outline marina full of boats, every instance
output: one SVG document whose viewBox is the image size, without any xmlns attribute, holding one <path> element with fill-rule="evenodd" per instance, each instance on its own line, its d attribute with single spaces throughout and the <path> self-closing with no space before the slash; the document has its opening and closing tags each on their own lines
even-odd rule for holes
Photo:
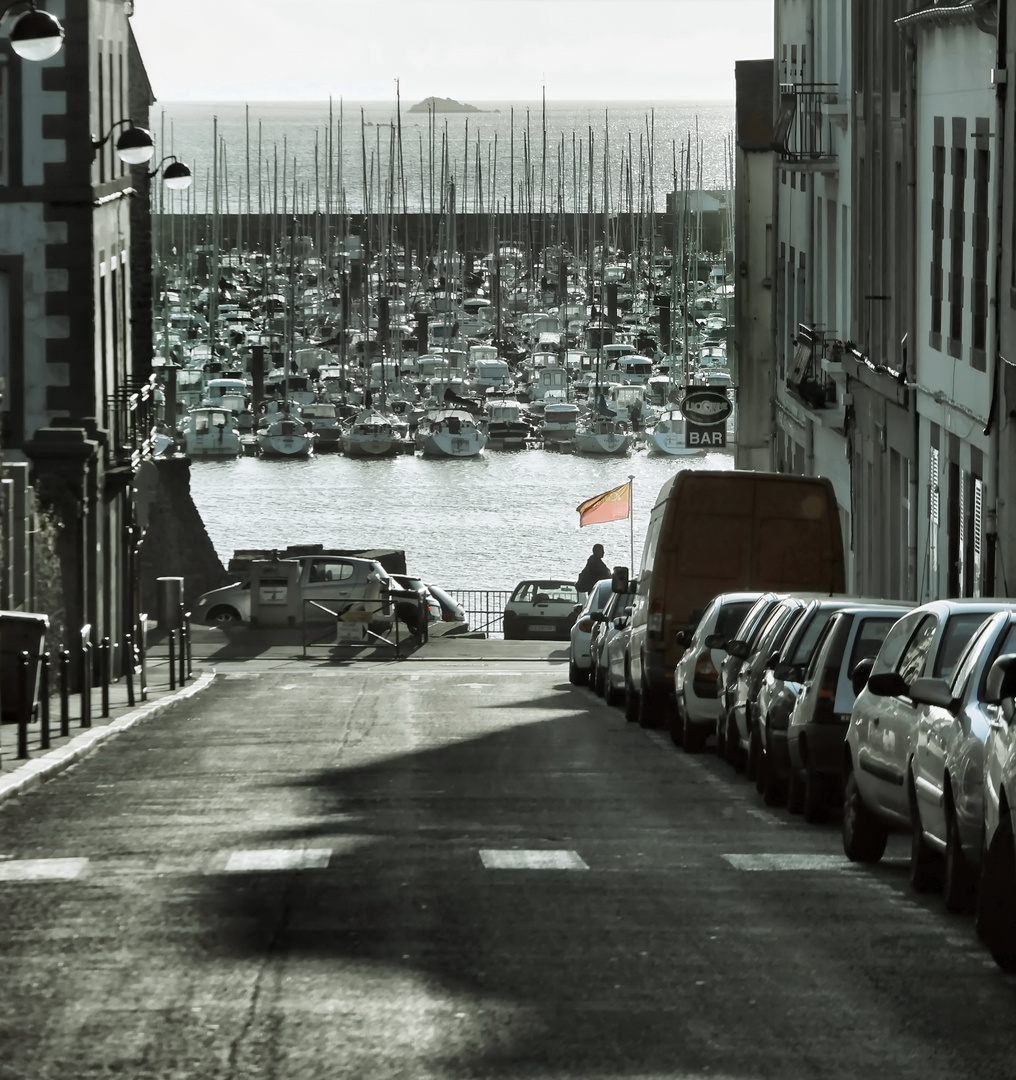
<svg viewBox="0 0 1016 1080">
<path fill-rule="evenodd" d="M 677 457 L 698 454 L 736 441 L 736 376 L 727 361 L 726 342 L 733 292 L 722 257 L 698 254 L 676 260 L 645 248 L 633 255 L 602 245 L 581 260 L 559 246 L 532 254 L 511 243 L 466 258 L 450 250 L 426 259 L 392 246 L 370 260 L 349 237 L 339 251 L 316 255 L 312 240 L 293 236 L 270 259 L 259 252 L 198 252 L 208 269 L 195 282 L 166 268 L 155 328 L 155 367 L 163 387 L 159 451 L 206 459 L 248 455 L 284 459 L 330 452 L 371 459 L 409 453 L 448 458 L 535 449 L 564 453 L 621 456 L 637 452 Z M 704 444 L 689 438 L 690 421 L 681 408 L 686 394 L 696 387 L 711 387 L 731 402 L 721 413 L 722 438 Z"/>
</svg>

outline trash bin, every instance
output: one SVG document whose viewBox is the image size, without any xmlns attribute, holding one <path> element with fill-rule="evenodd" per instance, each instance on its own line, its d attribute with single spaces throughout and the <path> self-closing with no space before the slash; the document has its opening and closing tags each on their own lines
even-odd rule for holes
<svg viewBox="0 0 1016 1080">
<path fill-rule="evenodd" d="M 156 620 L 159 627 L 165 630 L 176 630 L 182 628 L 184 578 L 180 577 L 161 577 L 156 579 Z"/>
<path fill-rule="evenodd" d="M 0 723 L 17 723 L 27 703 L 23 700 L 25 687 L 21 669 L 22 654 L 28 652 L 30 659 L 27 684 L 28 695 L 27 710 L 30 718 L 38 699 L 41 666 L 40 662 L 50 618 L 44 614 L 8 611 L 0 611 Z"/>
</svg>

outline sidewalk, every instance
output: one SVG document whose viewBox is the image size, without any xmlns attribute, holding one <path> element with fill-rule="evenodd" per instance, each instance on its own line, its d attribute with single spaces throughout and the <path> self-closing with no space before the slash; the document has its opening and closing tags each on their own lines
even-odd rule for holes
<svg viewBox="0 0 1016 1080">
<path fill-rule="evenodd" d="M 33 787 L 85 757 L 105 740 L 163 710 L 173 703 L 197 693 L 212 681 L 215 672 L 210 665 L 194 660 L 191 667 L 191 675 L 182 685 L 179 681 L 179 661 L 174 665 L 173 684 L 171 688 L 167 648 L 163 642 L 151 648 L 146 659 L 147 685 L 143 701 L 138 678 L 134 679 L 134 705 L 130 703 L 127 682 L 123 678 L 108 687 L 108 712 L 103 716 L 103 692 L 101 687 L 93 687 L 90 694 L 91 712 L 91 727 L 82 727 L 82 693 L 72 693 L 69 698 L 67 734 L 61 735 L 61 703 L 58 693 L 49 698 L 49 746 L 44 748 L 42 726 L 38 717 L 28 728 L 28 758 L 18 758 L 18 724 L 0 724 L 0 803 Z"/>
</svg>

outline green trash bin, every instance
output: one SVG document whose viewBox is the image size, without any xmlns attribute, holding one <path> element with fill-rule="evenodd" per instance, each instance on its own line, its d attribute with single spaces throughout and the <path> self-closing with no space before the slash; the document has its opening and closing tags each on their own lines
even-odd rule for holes
<svg viewBox="0 0 1016 1080">
<path fill-rule="evenodd" d="M 17 723 L 26 707 L 30 718 L 38 701 L 41 663 L 49 621 L 48 616 L 42 614 L 0 610 L 0 723 Z M 30 660 L 27 683 L 27 702 L 23 700 L 26 686 L 21 669 L 22 654 L 29 653 Z"/>
</svg>

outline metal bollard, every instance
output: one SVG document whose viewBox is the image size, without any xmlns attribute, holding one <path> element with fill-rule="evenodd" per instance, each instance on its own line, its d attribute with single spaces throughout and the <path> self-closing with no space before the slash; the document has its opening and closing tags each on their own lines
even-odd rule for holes
<svg viewBox="0 0 1016 1080">
<path fill-rule="evenodd" d="M 142 702 L 148 700 L 146 654 L 147 650 L 146 637 L 146 627 L 147 613 L 140 613 L 138 623 L 140 637 L 138 645 L 138 656 L 139 678 L 140 698 Z"/>
<path fill-rule="evenodd" d="M 69 676 L 70 653 L 68 649 L 62 648 L 59 654 L 59 684 L 60 706 L 60 737 L 67 737 L 70 733 Z"/>
<path fill-rule="evenodd" d="M 182 604 L 181 604 L 179 619 L 180 646 L 179 667 L 179 682 L 181 687 L 185 684 L 187 677 L 187 663 L 188 641 L 187 624 Z"/>
<path fill-rule="evenodd" d="M 49 679 L 50 656 L 49 652 L 43 652 L 40 658 L 40 698 L 39 702 L 40 722 L 40 748 L 44 750 L 51 747 L 50 718 Z"/>
<path fill-rule="evenodd" d="M 175 630 L 169 630 L 167 640 L 168 648 L 169 686 L 170 691 L 175 690 L 176 657 L 175 650 Z"/>
<path fill-rule="evenodd" d="M 17 758 L 24 759 L 29 758 L 28 743 L 28 730 L 32 709 L 32 704 L 29 700 L 31 691 L 30 686 L 31 658 L 29 652 L 22 652 L 20 656 L 19 673 L 20 708 L 18 713 L 17 728 Z"/>
<path fill-rule="evenodd" d="M 99 672 L 101 695 L 101 715 L 104 719 L 109 716 L 110 701 L 109 690 L 111 675 L 111 645 L 109 637 L 105 635 L 100 642 Z"/>
<path fill-rule="evenodd" d="M 128 633 L 125 638 L 123 654 L 124 654 L 124 676 L 126 683 L 128 705 L 132 708 L 135 704 L 134 673 L 135 661 L 133 635 Z"/>
<path fill-rule="evenodd" d="M 91 728 L 91 695 L 93 678 L 92 661 L 92 648 L 91 641 L 83 635 L 81 646 L 81 705 L 80 726 L 84 728 Z"/>
</svg>

